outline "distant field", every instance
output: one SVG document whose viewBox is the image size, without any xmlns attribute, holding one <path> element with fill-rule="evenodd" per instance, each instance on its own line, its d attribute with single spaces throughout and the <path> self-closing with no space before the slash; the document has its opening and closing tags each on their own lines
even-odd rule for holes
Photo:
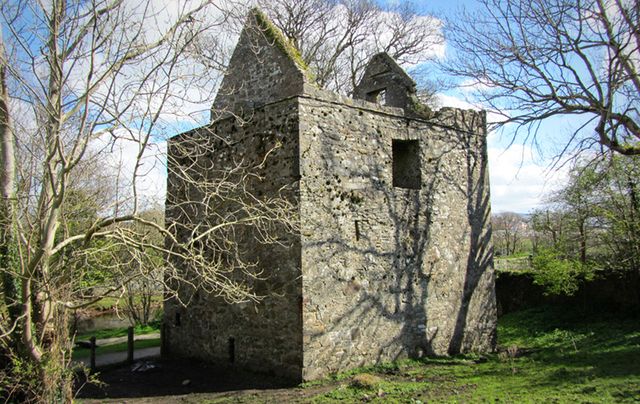
<svg viewBox="0 0 640 404">
<path fill-rule="evenodd" d="M 128 328 L 118 328 L 114 329 L 99 330 L 82 334 L 78 334 L 75 339 L 77 341 L 88 341 L 93 335 L 98 340 L 108 338 L 114 338 L 127 336 L 128 332 Z M 107 353 L 127 351 L 127 341 L 109 345 L 102 345 L 99 341 L 96 350 L 96 356 Z M 138 336 L 160 332 L 158 323 L 144 326 L 140 325 L 134 327 L 134 335 Z M 135 349 L 139 349 L 160 346 L 160 338 L 153 338 L 155 339 L 137 340 L 134 343 Z M 83 348 L 76 346 L 73 351 L 72 358 L 76 360 L 90 356 L 90 351 L 88 348 Z"/>
<path fill-rule="evenodd" d="M 122 328 L 109 329 L 92 331 L 76 335 L 75 340 L 78 341 L 88 341 L 93 335 L 98 339 L 111 338 L 127 336 L 128 331 L 128 327 L 120 327 Z M 153 333 L 160 332 L 159 323 L 153 323 L 148 325 L 138 325 L 134 327 L 134 335 L 141 335 Z"/>
<path fill-rule="evenodd" d="M 103 298 L 88 306 L 89 310 L 90 309 L 101 311 L 105 311 L 114 309 L 117 307 L 123 308 L 127 306 L 124 298 L 110 297 L 108 296 Z M 151 296 L 151 301 L 153 305 L 161 305 L 164 297 L 160 294 Z M 136 296 L 134 299 L 138 304 L 141 298 Z"/>
</svg>

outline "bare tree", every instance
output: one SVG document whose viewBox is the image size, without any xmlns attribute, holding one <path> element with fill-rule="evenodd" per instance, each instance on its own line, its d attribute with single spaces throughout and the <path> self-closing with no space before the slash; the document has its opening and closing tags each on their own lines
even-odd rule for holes
<svg viewBox="0 0 640 404">
<path fill-rule="evenodd" d="M 584 264 L 595 264 L 607 269 L 637 270 L 639 253 L 638 242 L 639 229 L 638 212 L 640 206 L 637 199 L 639 162 L 637 157 L 611 155 L 609 159 L 597 160 L 577 160 L 569 173 L 569 180 L 567 184 L 552 194 L 548 201 L 551 212 L 539 212 L 534 215 L 539 232 L 552 238 L 545 244 L 564 256 Z"/>
<path fill-rule="evenodd" d="M 431 60 L 438 55 L 439 48 L 443 46 L 440 21 L 432 17 L 418 15 L 408 2 L 382 8 L 378 3 L 368 0 L 259 0 L 258 3 L 282 31 L 299 49 L 305 62 L 312 68 L 318 85 L 348 95 L 357 84 L 369 59 L 376 53 L 386 52 L 402 65 L 414 65 Z"/>
<path fill-rule="evenodd" d="M 463 13 L 447 22 L 447 40 L 456 50 L 454 58 L 441 64 L 445 72 L 467 80 L 462 83 L 475 89 L 480 102 L 504 116 L 504 123 L 517 123 L 528 141 L 536 142 L 540 121 L 556 116 L 580 116 L 581 127 L 568 139 L 563 153 L 573 148 L 579 151 L 598 145 L 624 155 L 640 155 L 640 117 L 638 107 L 640 99 L 640 78 L 638 71 L 640 49 L 640 8 L 636 0 L 481 0 L 481 10 Z"/>
<path fill-rule="evenodd" d="M 504 255 L 511 255 L 515 254 L 525 229 L 526 225 L 523 219 L 519 214 L 511 212 L 504 212 L 492 216 L 492 221 L 493 235 L 495 240 L 496 248 Z"/>
<path fill-rule="evenodd" d="M 193 174 L 205 170 L 197 156 L 214 156 L 219 144 L 184 141 L 178 147 L 186 148 L 191 165 L 168 163 L 183 182 L 193 181 L 191 202 L 175 209 L 187 212 L 196 204 L 213 212 L 225 212 L 191 226 L 164 225 L 143 215 L 146 207 L 141 185 L 149 173 L 145 160 L 151 147 L 164 142 L 163 134 L 168 124 L 165 118 L 186 101 L 198 102 L 210 95 L 199 92 L 213 85 L 199 81 L 204 77 L 193 62 L 193 46 L 204 31 L 226 23 L 228 10 L 208 2 L 174 2 L 158 10 L 152 2 L 129 2 L 122 0 L 53 0 L 49 2 L 16 1 L 0 3 L 0 19 L 5 36 L 0 43 L 0 186 L 0 272 L 2 284 L 0 311 L 0 396 L 11 401 L 69 402 L 72 398 L 71 345 L 67 322 L 69 313 L 109 295 L 120 294 L 137 279 L 158 282 L 158 269 L 165 272 L 163 285 L 171 298 L 178 283 L 219 295 L 230 301 L 259 300 L 236 272 L 251 276 L 255 263 L 239 260 L 232 241 L 238 226 L 251 228 L 258 242 L 278 242 L 269 236 L 273 226 L 289 227 L 289 203 L 272 196 L 267 201 L 247 190 L 240 198 L 237 191 L 251 175 L 255 166 L 241 161 L 229 169 L 229 174 L 213 180 Z M 130 171 L 108 161 L 109 150 L 126 141 L 126 151 L 132 155 Z M 219 210 L 222 204 L 233 208 Z M 160 259 L 149 259 L 151 253 Z"/>
<path fill-rule="evenodd" d="M 533 232 L 533 252 L 536 253 L 544 249 L 562 250 L 566 244 L 569 231 L 569 221 L 564 212 L 558 209 L 542 209 L 533 212 L 531 218 L 531 224 Z"/>
</svg>

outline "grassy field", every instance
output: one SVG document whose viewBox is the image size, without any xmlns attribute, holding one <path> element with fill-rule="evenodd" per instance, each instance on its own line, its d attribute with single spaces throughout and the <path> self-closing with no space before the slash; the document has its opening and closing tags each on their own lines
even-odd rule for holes
<svg viewBox="0 0 640 404">
<path fill-rule="evenodd" d="M 640 325 L 638 319 L 621 319 L 602 314 L 585 317 L 575 313 L 549 308 L 538 308 L 503 316 L 499 323 L 500 352 L 484 357 L 472 356 L 414 361 L 410 360 L 337 375 L 334 379 L 306 386 L 311 389 L 323 384 L 336 383 L 335 387 L 324 393 L 310 397 L 313 402 L 356 401 L 391 402 L 572 402 L 640 402 Z"/>
<path fill-rule="evenodd" d="M 110 345 L 98 346 L 96 349 L 96 354 L 97 356 L 109 353 L 118 352 L 123 352 L 127 351 L 127 341 L 124 342 Z M 160 346 L 160 338 L 151 338 L 153 339 L 137 340 L 134 341 L 134 346 L 135 350 L 152 347 L 156 347 Z M 72 360 L 78 360 L 84 358 L 89 357 L 90 353 L 90 350 L 86 348 L 75 348 L 72 355 Z"/>
<path fill-rule="evenodd" d="M 98 340 L 107 338 L 126 337 L 129 330 L 125 327 L 122 328 L 99 330 L 82 334 L 78 334 L 75 339 L 77 341 L 88 341 L 91 336 L 95 336 Z M 109 345 L 100 345 L 99 341 L 96 350 L 96 356 L 107 353 L 127 351 L 127 341 Z M 154 333 L 159 333 L 159 323 L 155 323 L 148 325 L 138 325 L 134 327 L 134 335 L 139 336 Z M 157 338 L 142 340 L 135 340 L 134 345 L 135 349 L 140 349 L 144 348 L 160 346 L 160 339 Z M 88 357 L 90 353 L 90 349 L 75 346 L 71 357 L 75 360 Z"/>
<path fill-rule="evenodd" d="M 127 306 L 124 298 L 110 297 L 108 296 L 103 298 L 88 306 L 89 309 L 100 311 L 106 311 L 111 310 L 117 307 L 123 308 Z M 154 295 L 150 298 L 153 305 L 161 305 L 164 296 L 160 295 Z M 136 303 L 140 301 L 140 297 L 135 297 L 135 301 Z"/>
<path fill-rule="evenodd" d="M 98 339 L 113 338 L 127 336 L 128 331 L 128 327 L 121 327 L 121 328 L 98 330 L 80 334 L 77 334 L 75 338 L 76 341 L 88 341 L 93 335 Z M 153 333 L 160 332 L 159 323 L 153 323 L 148 325 L 136 325 L 134 328 L 134 335 L 143 335 Z"/>
<path fill-rule="evenodd" d="M 177 403 L 214 403 L 247 402 L 251 403 L 292 402 L 332 403 L 338 402 L 419 403 L 455 403 L 496 402 L 519 403 L 621 403 L 640 402 L 640 322 L 638 318 L 625 318 L 607 314 L 584 314 L 566 309 L 545 307 L 509 314 L 499 320 L 498 335 L 499 349 L 497 353 L 484 356 L 469 355 L 460 357 L 403 361 L 355 370 L 293 388 L 269 390 L 246 390 L 234 388 L 222 393 L 203 393 L 174 396 L 153 397 L 156 402 Z M 127 399 L 127 402 L 150 403 L 148 398 Z"/>
</svg>

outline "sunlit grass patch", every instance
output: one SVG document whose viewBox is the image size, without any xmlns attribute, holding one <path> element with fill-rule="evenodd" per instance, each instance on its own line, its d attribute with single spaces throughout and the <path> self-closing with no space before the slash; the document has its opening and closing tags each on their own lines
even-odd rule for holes
<svg viewBox="0 0 640 404">
<path fill-rule="evenodd" d="M 543 307 L 506 315 L 499 322 L 499 351 L 481 358 L 473 356 L 404 361 L 365 368 L 339 374 L 327 380 L 338 384 L 331 390 L 313 398 L 317 402 L 347 401 L 388 402 L 588 402 L 596 403 L 640 401 L 640 325 L 637 319 L 615 318 L 608 314 L 584 314 L 555 308 Z M 358 373 L 376 375 L 382 379 L 377 389 L 366 388 L 349 382 Z"/>
</svg>

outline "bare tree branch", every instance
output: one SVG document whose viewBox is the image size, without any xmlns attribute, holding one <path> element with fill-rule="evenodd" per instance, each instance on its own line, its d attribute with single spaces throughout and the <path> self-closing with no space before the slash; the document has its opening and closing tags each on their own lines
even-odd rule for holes
<svg viewBox="0 0 640 404">
<path fill-rule="evenodd" d="M 501 124 L 515 123 L 527 130 L 527 138 L 534 143 L 538 135 L 537 125 L 541 121 L 554 116 L 578 115 L 597 124 L 572 135 L 565 150 L 570 146 L 578 149 L 596 143 L 607 149 L 626 155 L 640 155 L 640 117 L 638 108 L 640 101 L 640 80 L 638 69 L 640 49 L 638 8 L 631 2 L 612 0 L 540 0 L 530 1 L 482 0 L 483 9 L 478 13 L 467 12 L 447 22 L 448 41 L 456 48 L 456 57 L 441 64 L 443 70 L 470 83 L 481 103 L 505 117 Z"/>
</svg>

